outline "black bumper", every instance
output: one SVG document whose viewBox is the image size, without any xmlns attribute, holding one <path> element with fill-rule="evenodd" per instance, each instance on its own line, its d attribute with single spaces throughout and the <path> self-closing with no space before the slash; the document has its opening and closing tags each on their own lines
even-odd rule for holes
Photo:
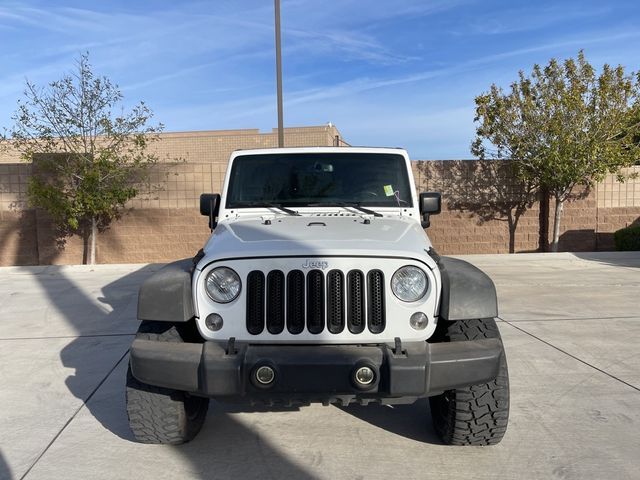
<svg viewBox="0 0 640 480">
<path fill-rule="evenodd" d="M 343 396 L 366 399 L 431 396 L 449 389 L 489 382 L 497 376 L 502 348 L 500 339 L 491 339 L 431 344 L 424 342 L 411 342 L 399 346 L 385 345 L 258 345 L 238 342 L 231 346 L 215 342 L 201 344 L 160 342 L 137 339 L 133 342 L 130 355 L 132 373 L 140 382 L 217 398 L 281 401 L 315 401 L 330 402 L 335 398 Z M 369 366 L 375 373 L 375 381 L 367 386 L 359 386 L 354 379 L 354 373 L 360 366 Z M 270 366 L 275 372 L 275 379 L 270 386 L 261 386 L 255 379 L 255 370 L 263 365 Z"/>
</svg>

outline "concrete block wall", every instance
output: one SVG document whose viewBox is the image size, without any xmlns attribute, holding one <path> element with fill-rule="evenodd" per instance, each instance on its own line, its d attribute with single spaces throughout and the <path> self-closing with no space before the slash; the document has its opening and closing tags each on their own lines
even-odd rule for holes
<svg viewBox="0 0 640 480">
<path fill-rule="evenodd" d="M 236 131 L 167 133 L 155 146 L 158 156 L 168 162 L 156 166 L 151 175 L 152 190 L 144 191 L 129 204 L 122 217 L 97 238 L 97 259 L 98 263 L 127 263 L 164 262 L 193 256 L 210 235 L 206 219 L 198 214 L 200 193 L 221 191 L 229 154 L 237 148 L 273 147 L 277 141 L 275 132 L 261 134 L 256 130 Z M 428 234 L 441 254 L 508 253 L 511 240 L 515 252 L 536 251 L 538 244 L 538 206 L 537 201 L 522 215 L 512 240 L 504 208 L 518 198 L 518 184 L 509 174 L 505 163 L 470 161 L 434 161 L 413 162 L 418 191 L 440 191 L 443 196 L 443 212 L 433 218 Z M 30 210 L 26 204 L 26 189 L 32 165 L 23 163 L 3 163 L 0 155 L 0 265 L 66 264 L 82 262 L 83 242 L 79 237 L 66 238 L 62 249 L 52 225 L 43 212 Z M 640 223 L 640 180 L 633 179 L 621 184 L 613 175 L 589 191 L 577 191 L 574 199 L 565 204 L 560 239 L 560 250 L 585 251 L 613 249 L 613 231 L 628 225 Z M 286 145 L 309 146 L 333 145 L 337 129 L 325 126 L 286 129 Z M 640 172 L 639 166 L 627 173 Z"/>
<path fill-rule="evenodd" d="M 151 146 L 161 162 L 151 171 L 149 188 L 141 187 L 139 196 L 129 202 L 123 216 L 97 238 L 97 263 L 132 263 L 165 262 L 192 256 L 203 246 L 210 233 L 207 219 L 199 214 L 199 195 L 206 192 L 221 192 L 229 157 L 233 150 L 241 149 L 268 148 L 277 146 L 277 128 L 268 133 L 250 130 L 237 130 L 165 133 Z M 32 164 L 20 163 L 19 155 L 14 151 L 6 150 L 0 153 L 0 265 L 69 264 L 82 263 L 84 244 L 79 236 L 59 238 L 51 221 L 43 211 L 35 211 L 28 208 L 26 195 Z M 332 146 L 340 134 L 335 126 L 285 128 L 285 146 Z"/>
<path fill-rule="evenodd" d="M 26 202 L 26 195 L 28 183 L 28 179 L 31 174 L 31 164 L 11 163 L 4 164 L 0 163 L 0 265 L 38 265 L 38 259 L 35 212 L 29 209 Z"/>
<path fill-rule="evenodd" d="M 116 222 L 107 230 L 99 234 L 97 240 L 96 259 L 97 263 L 145 263 L 166 262 L 193 256 L 204 244 L 210 234 L 207 219 L 199 214 L 196 208 L 152 208 L 150 209 L 133 209 Z M 56 245 L 56 237 L 51 224 L 45 217 L 38 221 L 39 256 L 41 264 L 67 264 L 82 263 L 84 243 L 81 238 L 76 236 L 67 238 L 63 249 Z"/>
<path fill-rule="evenodd" d="M 488 216 L 487 212 L 505 210 L 496 207 L 504 206 L 513 201 L 517 191 L 517 184 L 500 162 L 486 162 L 466 160 L 456 161 L 414 161 L 414 172 L 418 191 L 440 191 L 444 197 L 442 214 L 432 217 L 428 234 L 438 250 L 445 254 L 508 253 L 510 236 L 508 224 L 505 215 Z M 614 249 L 613 232 L 632 224 L 640 224 L 640 178 L 631 178 L 621 183 L 615 175 L 609 175 L 592 189 L 576 188 L 571 199 L 565 202 L 560 231 L 559 251 L 590 251 Z M 520 217 L 514 237 L 514 252 L 534 252 L 538 247 L 538 223 L 539 205 L 537 201 Z M 624 172 L 628 177 L 640 173 L 640 167 L 633 167 Z M 555 207 L 552 199 L 550 207 L 550 238 Z"/>
<path fill-rule="evenodd" d="M 32 210 L 26 210 L 17 212 L 0 210 L 0 266 L 9 265 L 39 265 L 37 242 L 35 212 Z"/>
<path fill-rule="evenodd" d="M 484 162 L 464 160 L 454 160 L 448 161 L 433 160 L 412 162 L 417 191 L 436 191 L 442 193 L 442 213 L 431 218 L 431 226 L 428 230 L 428 234 L 436 249 L 444 254 L 509 253 L 510 239 L 509 223 L 503 213 L 507 205 L 514 201 L 515 184 L 504 162 Z M 513 241 L 515 252 L 536 251 L 538 236 L 538 207 L 537 202 L 519 218 Z"/>
<path fill-rule="evenodd" d="M 604 250 L 610 250 L 614 248 L 613 233 L 620 228 L 632 225 L 640 225 L 640 179 L 632 177 L 640 175 L 640 167 L 635 167 L 622 171 L 627 178 L 623 183 L 614 175 L 608 176 L 605 180 L 597 185 L 596 192 L 596 202 L 597 216 L 596 214 L 598 247 Z"/>
</svg>

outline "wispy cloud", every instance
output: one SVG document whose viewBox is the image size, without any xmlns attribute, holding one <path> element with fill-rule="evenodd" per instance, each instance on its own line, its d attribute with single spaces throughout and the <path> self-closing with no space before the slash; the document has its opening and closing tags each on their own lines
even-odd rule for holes
<svg viewBox="0 0 640 480">
<path fill-rule="evenodd" d="M 348 98 L 361 93 L 373 90 L 410 84 L 467 73 L 506 59 L 525 55 L 536 52 L 551 51 L 563 48 L 610 42 L 635 38 L 640 38 L 640 31 L 631 31 L 586 38 L 579 38 L 540 45 L 533 47 L 503 51 L 495 54 L 474 58 L 463 62 L 455 63 L 447 67 L 408 74 L 400 76 L 385 78 L 378 78 L 362 77 L 340 83 L 299 91 L 289 92 L 286 98 L 286 105 L 290 107 L 307 103 Z M 232 117 L 247 117 L 270 110 L 271 106 L 266 104 L 247 111 L 239 111 Z"/>
<path fill-rule="evenodd" d="M 288 29 L 286 33 L 297 41 L 289 51 L 312 51 L 318 53 L 338 55 L 341 60 L 347 59 L 351 60 L 355 59 L 363 61 L 385 65 L 390 65 L 415 60 L 417 56 L 406 55 L 393 51 L 371 35 L 348 31 L 332 30 L 320 32 L 307 30 Z"/>
<path fill-rule="evenodd" d="M 341 25 L 348 24 L 369 27 L 407 17 L 422 18 L 448 11 L 473 2 L 475 0 L 400 0 L 370 3 L 364 3 L 360 0 L 342 0 L 338 2 L 326 2 L 320 5 L 314 0 L 304 0 L 306 1 L 285 2 L 291 7 L 292 15 L 301 14 L 306 15 L 308 24 L 326 24 Z"/>
<path fill-rule="evenodd" d="M 602 44 L 627 40 L 636 38 L 640 38 L 640 30 L 632 30 L 613 33 L 607 32 L 595 32 L 587 37 L 578 37 L 561 39 L 557 41 L 493 54 L 470 62 L 472 64 L 479 64 L 498 61 L 513 57 L 527 55 L 527 54 L 548 51 L 559 51 L 568 48 L 581 48 L 589 45 Z"/>
<path fill-rule="evenodd" d="M 85 14 L 87 11 L 76 9 L 61 8 L 55 9 L 46 9 L 15 4 L 10 7 L 0 7 L 0 18 L 7 18 L 35 29 L 47 30 L 59 32 L 64 32 L 71 28 L 85 31 L 90 30 L 104 30 L 105 24 L 100 22 L 98 18 L 92 18 Z"/>
<path fill-rule="evenodd" d="M 514 8 L 513 7 L 485 13 L 473 17 L 469 22 L 464 25 L 464 29 L 456 32 L 461 35 L 473 34 L 494 35 L 501 35 L 538 30 L 600 16 L 611 12 L 612 7 L 606 4 L 586 5 L 581 2 L 580 4 L 558 3 L 546 6 L 539 6 L 535 4 Z"/>
</svg>

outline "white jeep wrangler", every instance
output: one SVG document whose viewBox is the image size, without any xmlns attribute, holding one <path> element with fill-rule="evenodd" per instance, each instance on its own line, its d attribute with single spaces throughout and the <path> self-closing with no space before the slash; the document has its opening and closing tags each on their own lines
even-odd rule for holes
<svg viewBox="0 0 640 480">
<path fill-rule="evenodd" d="M 434 427 L 445 444 L 488 445 L 499 443 L 507 428 L 509 405 L 508 375 L 504 350 L 495 321 L 498 314 L 495 288 L 489 276 L 462 260 L 438 256 L 425 233 L 430 215 L 440 213 L 440 193 L 416 193 L 409 156 L 403 149 L 326 147 L 235 151 L 231 157 L 222 194 L 202 194 L 200 212 L 208 217 L 212 235 L 196 257 L 168 264 L 145 281 L 139 291 L 138 318 L 142 322 L 131 348 L 126 394 L 129 425 L 140 442 L 178 444 L 191 440 L 203 425 L 210 398 L 272 405 L 372 403 L 407 403 L 429 396 Z"/>
</svg>

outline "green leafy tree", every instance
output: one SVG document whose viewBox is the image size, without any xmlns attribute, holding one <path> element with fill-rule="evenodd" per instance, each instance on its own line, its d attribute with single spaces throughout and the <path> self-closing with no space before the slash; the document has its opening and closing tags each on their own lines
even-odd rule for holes
<svg viewBox="0 0 640 480">
<path fill-rule="evenodd" d="M 555 200 L 555 209 L 551 250 L 557 251 L 563 207 L 577 185 L 591 187 L 610 173 L 617 173 L 622 180 L 622 168 L 635 164 L 640 153 L 638 111 L 640 87 L 640 77 L 626 74 L 622 66 L 612 67 L 605 64 L 599 76 L 580 51 L 577 60 L 569 59 L 561 63 L 553 59 L 543 68 L 535 64 L 529 77 L 520 71 L 518 80 L 512 84 L 509 93 L 492 84 L 489 92 L 476 97 L 476 137 L 471 147 L 471 152 L 481 158 L 510 158 L 513 163 L 515 175 L 537 188 L 549 192 Z"/>
<path fill-rule="evenodd" d="M 97 234 L 108 227 L 113 220 L 120 217 L 127 202 L 138 195 L 140 187 L 148 182 L 150 167 L 157 162 L 157 157 L 148 151 L 149 144 L 157 139 L 163 125 L 149 125 L 153 113 L 142 101 L 126 113 L 121 105 L 123 97 L 118 87 L 105 77 L 94 75 L 87 53 L 78 59 L 75 71 L 41 89 L 27 80 L 25 92 L 13 117 L 15 123 L 9 134 L 12 147 L 17 149 L 25 160 L 34 162 L 34 173 L 28 184 L 28 198 L 30 205 L 47 211 L 63 235 L 78 234 L 84 241 L 84 263 L 95 263 Z"/>
</svg>

